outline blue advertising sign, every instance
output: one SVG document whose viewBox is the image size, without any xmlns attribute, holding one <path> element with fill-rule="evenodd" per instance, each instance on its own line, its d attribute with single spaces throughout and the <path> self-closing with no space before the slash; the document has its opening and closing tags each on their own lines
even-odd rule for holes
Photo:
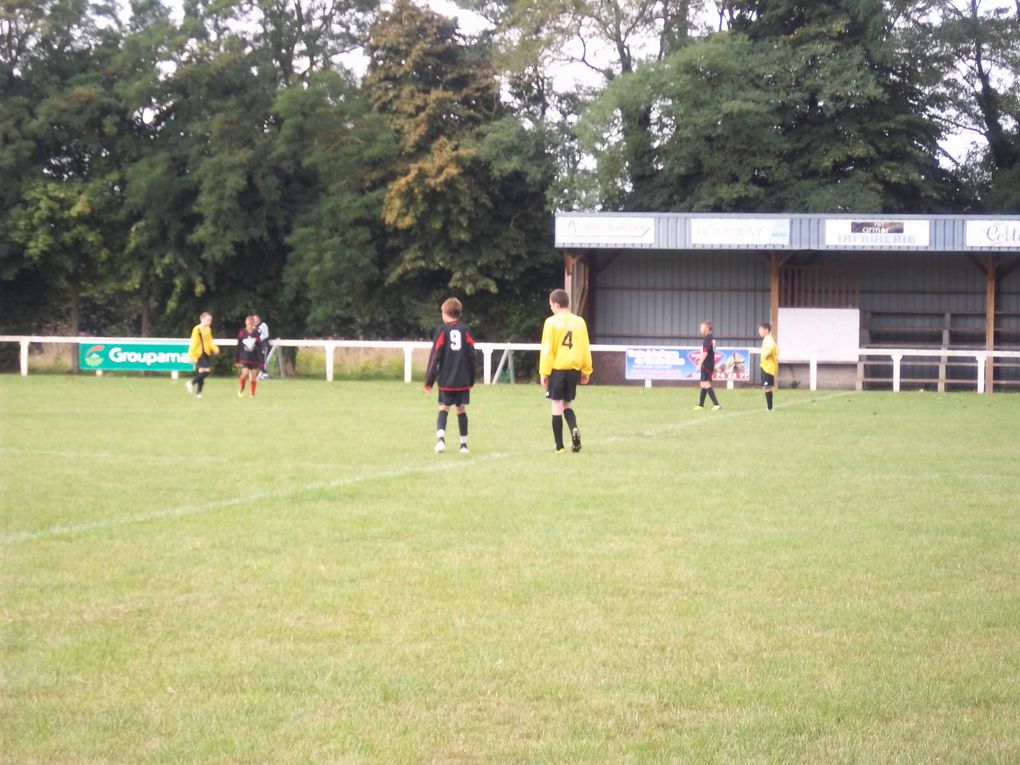
<svg viewBox="0 0 1020 765">
<path fill-rule="evenodd" d="M 669 381 L 700 380 L 700 370 L 697 364 L 697 358 L 701 351 L 701 347 L 682 347 L 680 348 L 635 348 L 627 349 L 625 375 L 627 380 L 665 380 Z M 749 382 L 751 378 L 751 351 L 746 348 L 717 348 L 715 355 L 715 370 L 712 380 L 725 381 Z"/>
</svg>

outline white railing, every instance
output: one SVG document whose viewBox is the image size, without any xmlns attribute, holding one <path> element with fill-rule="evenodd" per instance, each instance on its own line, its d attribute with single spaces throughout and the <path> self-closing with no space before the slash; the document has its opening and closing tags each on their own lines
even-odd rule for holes
<svg viewBox="0 0 1020 765">
<path fill-rule="evenodd" d="M 989 362 L 996 359 L 1020 359 L 1020 351 L 958 350 L 895 348 L 860 348 L 857 363 L 879 363 L 887 357 L 892 363 L 892 390 L 900 392 L 904 359 L 933 359 L 945 364 L 947 359 L 972 359 L 976 365 L 975 385 L 977 393 L 984 393 L 987 387 L 986 372 Z M 402 350 L 404 359 L 404 382 L 411 383 L 413 354 L 415 350 L 429 350 L 432 343 L 425 341 L 382 341 L 291 339 L 276 339 L 271 341 L 272 347 L 323 348 L 325 355 L 325 380 L 334 380 L 334 357 L 337 349 L 363 349 Z M 188 343 L 186 338 L 92 337 L 0 335 L 0 343 L 18 343 L 20 347 L 20 374 L 27 377 L 29 368 L 29 348 L 31 344 L 89 344 L 140 343 L 156 345 Z M 539 352 L 541 346 L 537 343 L 476 343 L 483 358 L 483 383 L 495 385 L 505 364 L 512 366 L 512 352 Z M 819 365 L 826 363 L 816 359 L 798 360 L 783 359 L 783 363 L 807 363 L 809 367 L 809 388 L 817 391 Z M 594 344 L 591 351 L 622 353 L 635 346 Z M 224 346 L 236 346 L 236 339 L 216 339 L 217 344 Z M 498 351 L 503 353 L 494 373 L 492 368 L 493 354 Z M 946 383 L 959 384 L 965 381 L 947 378 Z M 758 354 L 759 350 L 751 348 L 752 354 Z"/>
</svg>

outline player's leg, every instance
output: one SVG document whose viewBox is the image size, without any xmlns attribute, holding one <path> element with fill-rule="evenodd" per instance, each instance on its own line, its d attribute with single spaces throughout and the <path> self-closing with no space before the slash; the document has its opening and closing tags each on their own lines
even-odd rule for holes
<svg viewBox="0 0 1020 765">
<path fill-rule="evenodd" d="M 440 401 L 437 418 L 435 452 L 438 453 L 445 451 L 445 437 L 448 418 L 449 406 Z M 439 396 L 443 396 L 442 391 Z"/>
<path fill-rule="evenodd" d="M 562 453 L 565 451 L 563 439 L 563 415 L 565 407 L 565 403 L 563 400 L 551 399 L 552 427 L 556 453 Z"/>
<path fill-rule="evenodd" d="M 563 416 L 571 437 L 572 447 L 572 452 L 579 452 L 581 448 L 580 434 L 575 413 L 573 406 L 580 377 L 580 373 L 573 370 L 565 373 Z"/>
<path fill-rule="evenodd" d="M 248 370 L 246 366 L 241 365 L 240 369 L 239 384 L 239 389 L 237 394 L 239 398 L 243 397 L 245 388 L 247 382 L 248 376 Z"/>
<path fill-rule="evenodd" d="M 256 391 L 256 387 L 258 372 L 258 367 L 254 365 L 248 368 L 248 375 L 250 382 L 250 397 L 254 398 Z"/>
<path fill-rule="evenodd" d="M 770 413 L 773 409 L 774 376 L 763 371 L 762 374 L 762 386 L 766 402 L 767 409 Z"/>
<path fill-rule="evenodd" d="M 713 410 L 718 410 L 721 408 L 718 400 L 715 393 L 711 382 L 709 382 L 706 389 L 707 390 L 707 394 L 711 400 L 713 405 Z"/>
<path fill-rule="evenodd" d="M 699 403 L 693 408 L 696 410 L 700 410 L 704 408 L 704 406 L 707 394 L 707 384 L 703 379 L 700 383 Z"/>
<path fill-rule="evenodd" d="M 460 452 L 464 454 L 468 453 L 468 418 L 465 406 L 460 405 L 456 407 L 460 440 Z"/>
</svg>

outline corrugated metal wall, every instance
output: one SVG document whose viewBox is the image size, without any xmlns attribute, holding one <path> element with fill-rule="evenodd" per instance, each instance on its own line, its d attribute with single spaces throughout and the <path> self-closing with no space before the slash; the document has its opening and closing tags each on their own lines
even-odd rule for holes
<svg viewBox="0 0 1020 765">
<path fill-rule="evenodd" d="M 757 324 L 769 318 L 769 267 L 761 255 L 743 252 L 699 251 L 695 252 L 627 251 L 612 259 L 600 252 L 596 257 L 596 268 L 606 267 L 597 275 L 595 285 L 594 333 L 597 342 L 616 344 L 693 344 L 699 341 L 699 323 L 705 319 L 712 319 L 719 342 L 730 344 L 758 343 Z"/>
</svg>

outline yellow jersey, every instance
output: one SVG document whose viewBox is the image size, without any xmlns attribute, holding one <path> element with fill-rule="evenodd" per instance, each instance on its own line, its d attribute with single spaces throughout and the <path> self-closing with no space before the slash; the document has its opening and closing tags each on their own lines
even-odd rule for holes
<svg viewBox="0 0 1020 765">
<path fill-rule="evenodd" d="M 200 323 L 193 328 L 191 335 L 188 356 L 196 361 L 204 354 L 211 356 L 220 350 L 214 341 L 211 327 L 203 327 Z"/>
<path fill-rule="evenodd" d="M 553 370 L 579 370 L 583 376 L 590 376 L 593 371 L 592 358 L 587 328 L 584 319 L 568 311 L 553 314 L 546 319 L 543 328 L 541 347 L 539 372 L 542 377 L 548 377 Z"/>
<path fill-rule="evenodd" d="M 761 360 L 760 367 L 766 373 L 774 376 L 778 374 L 778 347 L 772 335 L 768 334 L 762 339 Z"/>
</svg>

